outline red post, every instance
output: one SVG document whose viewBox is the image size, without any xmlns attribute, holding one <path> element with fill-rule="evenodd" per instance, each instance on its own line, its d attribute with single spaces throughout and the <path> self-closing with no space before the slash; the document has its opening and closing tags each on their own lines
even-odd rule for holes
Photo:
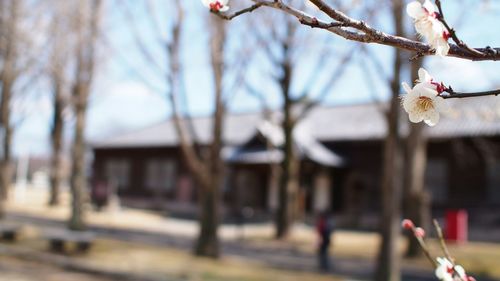
<svg viewBox="0 0 500 281">
<path fill-rule="evenodd" d="M 461 209 L 459 210 L 450 210 L 446 212 L 445 231 L 445 239 L 449 241 L 461 244 L 467 242 L 468 236 L 468 215 L 466 210 Z"/>
</svg>

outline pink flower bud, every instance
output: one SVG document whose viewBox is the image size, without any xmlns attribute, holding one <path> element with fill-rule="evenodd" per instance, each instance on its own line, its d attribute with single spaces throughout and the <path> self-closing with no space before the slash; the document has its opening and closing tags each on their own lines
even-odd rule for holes
<svg viewBox="0 0 500 281">
<path fill-rule="evenodd" d="M 425 236 L 425 232 L 424 229 L 423 229 L 419 227 L 417 227 L 414 232 L 414 235 L 418 238 L 423 238 Z"/>
<path fill-rule="evenodd" d="M 219 1 L 215 1 L 217 2 L 210 3 L 209 8 L 210 6 L 210 9 L 216 12 L 217 12 L 224 7 L 223 6 Z"/>
<path fill-rule="evenodd" d="M 408 229 L 408 230 L 413 228 L 414 226 L 414 225 L 412 221 L 408 219 L 404 219 L 402 222 L 402 226 L 404 229 Z"/>
<path fill-rule="evenodd" d="M 476 281 L 476 279 L 475 278 L 471 276 L 467 276 L 467 281 Z"/>
</svg>

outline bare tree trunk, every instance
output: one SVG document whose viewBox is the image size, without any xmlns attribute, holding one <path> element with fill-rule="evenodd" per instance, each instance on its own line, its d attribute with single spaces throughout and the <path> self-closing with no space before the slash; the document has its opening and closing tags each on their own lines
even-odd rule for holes
<svg viewBox="0 0 500 281">
<path fill-rule="evenodd" d="M 59 204 L 59 199 L 60 187 L 62 179 L 62 146 L 64 125 L 63 114 L 63 110 L 65 105 L 62 86 L 60 81 L 55 81 L 54 111 L 53 122 L 51 134 L 52 150 L 50 181 L 51 186 L 49 202 L 47 203 L 51 206 L 55 206 Z"/>
<path fill-rule="evenodd" d="M 406 143 L 406 147 L 405 184 L 405 199 L 406 216 L 416 224 L 428 230 L 431 225 L 430 196 L 425 189 L 425 174 L 427 159 L 427 139 L 424 134 L 425 126 L 423 123 L 410 123 L 410 131 Z M 422 255 L 423 251 L 418 242 L 411 234 L 408 234 L 408 247 L 406 253 L 407 257 L 416 257 Z M 418 71 L 422 64 L 423 60 L 421 59 L 411 63 L 411 70 L 412 82 L 418 78 Z"/>
<path fill-rule="evenodd" d="M 225 25 L 222 19 L 213 16 L 211 19 L 214 30 L 211 39 L 211 59 L 215 88 L 215 111 L 213 121 L 213 142 L 210 148 L 210 181 L 207 188 L 201 188 L 201 204 L 200 231 L 195 250 L 196 255 L 202 256 L 215 257 L 219 257 L 219 248 L 217 230 L 219 222 L 219 212 L 217 207 L 220 200 L 219 194 L 224 174 L 223 162 L 220 154 L 222 147 L 224 108 L 224 104 L 222 98 L 222 92 L 224 52 L 223 52 L 225 40 Z"/>
<path fill-rule="evenodd" d="M 0 218 L 4 217 L 5 213 L 5 202 L 7 198 L 12 177 L 11 149 L 13 130 L 11 123 L 11 114 L 10 105 L 12 97 L 12 91 L 16 77 L 15 63 L 17 52 L 16 47 L 18 19 L 19 15 L 20 1 L 11 1 L 7 3 L 2 3 L 1 9 L 3 13 L 6 7 L 8 11 L 8 15 L 3 15 L 1 23 L 3 31 L 3 35 L 1 40 L 1 44 L 3 48 L 2 53 L 3 63 L 0 75 L 1 83 L 0 110 L 0 126 L 3 130 L 2 150 L 0 162 Z"/>
<path fill-rule="evenodd" d="M 68 12 L 70 12 L 69 3 L 56 3 L 57 7 L 53 7 L 54 13 L 51 25 L 51 56 L 48 68 L 48 72 L 52 83 L 53 99 L 53 105 L 54 113 L 52 118 L 51 139 L 50 138 L 52 148 L 50 172 L 50 193 L 48 203 L 49 206 L 55 206 L 59 204 L 59 196 L 62 177 L 62 159 L 63 141 L 64 123 L 63 112 L 66 106 L 67 99 L 66 86 L 67 80 L 66 76 L 68 62 L 71 51 L 68 43 L 67 32 L 72 30 L 67 25 Z"/>
<path fill-rule="evenodd" d="M 68 226 L 73 230 L 82 230 L 86 229 L 85 217 L 84 216 L 85 211 L 84 209 L 87 201 L 85 169 L 85 151 L 84 134 L 85 124 L 86 102 L 82 100 L 87 98 L 85 97 L 77 101 L 75 108 L 76 121 L 75 128 L 75 134 L 72 153 L 73 162 L 72 163 L 71 188 L 72 201 L 71 205 L 72 211 Z M 82 94 L 78 91 L 76 96 L 80 98 Z"/>
<path fill-rule="evenodd" d="M 407 165 L 404 167 L 407 169 L 406 176 L 406 186 L 407 190 L 405 200 L 406 216 L 413 221 L 417 225 L 429 229 L 431 225 L 430 202 L 430 195 L 426 192 L 424 184 L 427 153 L 427 138 L 423 136 L 424 124 L 421 123 L 417 124 L 410 124 L 410 131 L 407 143 Z M 418 242 L 410 233 L 408 236 L 408 247 L 405 255 L 412 257 L 422 256 L 423 252 Z"/>
<path fill-rule="evenodd" d="M 171 73 L 166 77 L 170 87 L 169 97 L 173 113 L 172 117 L 183 156 L 190 172 L 195 178 L 199 186 L 199 227 L 199 234 L 194 249 L 194 255 L 216 258 L 220 255 L 217 231 L 219 220 L 219 212 L 218 205 L 220 201 L 219 195 L 223 172 L 223 165 L 220 153 L 222 146 L 224 107 L 222 100 L 223 56 L 223 50 L 225 39 L 225 27 L 223 21 L 216 17 L 211 17 L 213 32 L 211 39 L 211 63 L 214 76 L 215 92 L 215 111 L 212 126 L 212 143 L 209 148 L 209 157 L 205 160 L 196 150 L 194 141 L 190 137 L 183 121 L 189 122 L 188 118 L 181 120 L 180 111 L 178 105 L 178 98 L 181 93 L 180 84 L 181 79 L 180 70 L 180 54 L 181 28 L 183 20 L 183 11 L 181 2 L 176 2 L 177 20 L 173 26 L 171 42 L 168 46 Z"/>
<path fill-rule="evenodd" d="M 282 171 L 280 180 L 279 191 L 276 228 L 276 238 L 280 239 L 286 237 L 289 233 L 290 228 L 295 218 L 296 212 L 296 206 L 299 185 L 298 180 L 298 161 L 294 149 L 293 132 L 294 126 L 294 122 L 291 115 L 291 99 L 287 96 L 285 99 L 283 110 L 284 114 L 284 118 L 282 126 L 285 138 L 283 150 L 284 158 L 281 164 Z"/>
<path fill-rule="evenodd" d="M 395 55 L 393 67 L 394 76 L 391 84 L 392 96 L 390 104 L 390 108 L 387 116 L 388 134 L 385 141 L 384 148 L 383 176 L 382 189 L 382 201 L 381 232 L 382 240 L 379 251 L 375 280 L 380 281 L 398 281 L 401 279 L 400 266 L 400 259 L 398 251 L 398 239 L 400 231 L 401 199 L 402 184 L 401 181 L 401 166 L 402 162 L 399 135 L 399 121 L 400 101 L 399 97 L 401 77 L 401 71 L 403 63 L 402 52 L 397 48 Z M 403 6 L 402 0 L 393 0 L 392 5 L 395 27 L 397 34 L 402 36 L 403 32 L 402 14 Z"/>
<path fill-rule="evenodd" d="M 197 256 L 201 256 L 217 258 L 220 254 L 218 237 L 217 232 L 219 221 L 219 215 L 218 202 L 220 201 L 219 190 L 219 184 L 214 181 L 210 187 L 200 189 L 200 211 L 199 220 L 200 230 L 195 249 L 195 253 Z"/>
<path fill-rule="evenodd" d="M 0 105 L 0 128 L 3 128 L 2 153 L 2 158 L 0 161 L 0 218 L 3 218 L 5 215 L 5 205 L 8 195 L 9 188 L 11 183 L 11 175 L 12 171 L 11 162 L 11 152 L 12 132 L 12 128 L 10 124 L 10 116 L 11 112 L 9 107 L 11 96 L 11 90 L 8 82 L 4 80 L 2 82 L 2 97 Z"/>
<path fill-rule="evenodd" d="M 287 236 L 294 221 L 296 216 L 299 187 L 298 179 L 299 167 L 299 161 L 295 152 L 293 133 L 296 121 L 292 115 L 294 101 L 291 95 L 291 81 L 293 74 L 293 68 L 291 60 L 291 52 L 290 45 L 293 40 L 295 29 L 291 21 L 287 21 L 286 39 L 280 42 L 283 55 L 283 61 L 279 66 L 283 75 L 279 80 L 279 84 L 283 98 L 283 106 L 282 110 L 283 114 L 282 127 L 284 138 L 283 149 L 284 158 L 281 164 L 282 173 L 281 174 L 279 189 L 278 207 L 276 217 L 276 238 L 281 239 Z"/>
<path fill-rule="evenodd" d="M 78 39 L 76 49 L 76 55 L 77 57 L 75 79 L 72 90 L 74 113 L 76 119 L 72 152 L 72 173 L 71 178 L 72 212 L 68 224 L 69 228 L 75 230 L 84 230 L 86 226 L 84 214 L 85 214 L 85 206 L 88 201 L 85 170 L 86 166 L 85 157 L 85 119 L 88 102 L 95 66 L 95 51 L 99 29 L 102 4 L 102 0 L 94 0 L 87 7 L 85 2 L 80 2 L 77 10 L 79 18 L 78 23 Z M 85 15 L 85 12 L 90 14 Z"/>
</svg>

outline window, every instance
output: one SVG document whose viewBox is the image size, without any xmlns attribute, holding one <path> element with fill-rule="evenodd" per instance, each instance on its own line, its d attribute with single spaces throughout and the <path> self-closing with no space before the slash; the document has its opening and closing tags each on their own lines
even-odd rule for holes
<svg viewBox="0 0 500 281">
<path fill-rule="evenodd" d="M 172 159 L 152 159 L 147 162 L 146 169 L 146 177 L 145 181 L 147 189 L 160 190 L 170 190 L 175 187 L 176 173 L 176 162 Z"/>
<path fill-rule="evenodd" d="M 427 163 L 426 170 L 425 184 L 429 191 L 432 197 L 432 201 L 436 203 L 442 203 L 446 202 L 448 194 L 447 166 L 446 160 L 436 159 L 429 159 Z"/>
<path fill-rule="evenodd" d="M 105 169 L 106 180 L 107 180 L 109 184 L 113 185 L 119 189 L 124 189 L 128 188 L 129 184 L 129 178 L 130 166 L 129 162 L 125 159 L 111 159 L 106 162 Z"/>
</svg>

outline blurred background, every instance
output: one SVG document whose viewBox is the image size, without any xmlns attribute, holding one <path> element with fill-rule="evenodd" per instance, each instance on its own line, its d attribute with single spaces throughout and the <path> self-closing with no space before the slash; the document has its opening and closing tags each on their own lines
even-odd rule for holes
<svg viewBox="0 0 500 281">
<path fill-rule="evenodd" d="M 420 67 L 425 67 L 436 79 L 462 92 L 488 90 L 500 87 L 500 65 L 496 62 L 474 62 L 453 58 L 428 57 L 409 60 L 416 54 L 383 46 L 350 42 L 325 31 L 307 27 L 280 11 L 265 7 L 227 22 L 214 15 L 200 1 L 150 0 L 0 0 L 0 280 L 435 280 L 433 270 L 413 237 L 399 230 L 402 218 L 409 218 L 427 230 L 432 254 L 439 255 L 439 243 L 432 229 L 432 219 L 439 221 L 454 257 L 479 280 L 500 280 L 500 100 L 495 96 L 449 100 L 451 108 L 435 127 L 410 123 L 400 104 L 401 82 L 412 84 Z M 499 22 L 500 2 L 463 0 L 443 3 L 447 20 L 470 46 L 500 45 Z M 403 0 L 381 1 L 333 0 L 326 3 L 385 32 L 418 40 Z M 329 19 L 310 2 L 284 1 L 321 19 Z M 232 0 L 229 13 L 251 5 L 252 1 Z"/>
</svg>

